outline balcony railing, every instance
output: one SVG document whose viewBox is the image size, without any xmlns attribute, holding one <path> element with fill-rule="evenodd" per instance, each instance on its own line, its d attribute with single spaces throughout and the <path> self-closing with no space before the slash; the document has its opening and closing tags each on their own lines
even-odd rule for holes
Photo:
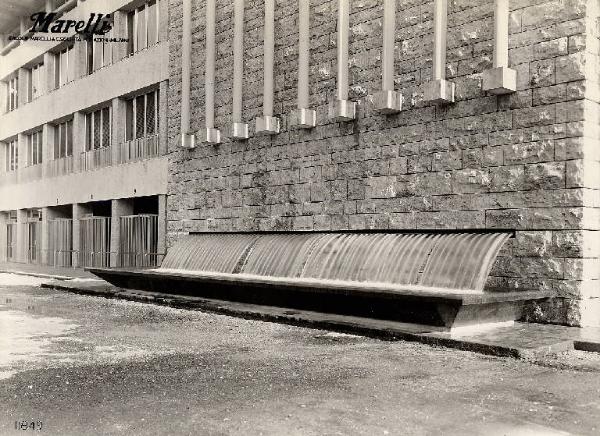
<svg viewBox="0 0 600 436">
<path fill-rule="evenodd" d="M 100 148 L 91 150 L 81 153 L 80 158 L 80 167 L 81 171 L 87 171 L 112 165 L 112 147 L 104 147 Z"/>
<path fill-rule="evenodd" d="M 159 135 L 156 134 L 128 141 L 118 145 L 118 158 L 113 159 L 113 147 L 104 147 L 87 151 L 80 154 L 79 161 L 80 165 L 78 171 L 88 171 L 123 163 L 132 162 L 157 157 L 159 153 Z M 38 180 L 43 177 L 55 177 L 70 174 L 75 171 L 75 156 L 67 156 L 62 158 L 52 160 L 44 164 L 40 164 L 24 167 L 14 171 L 0 172 L 0 185 L 7 185 Z"/>
<path fill-rule="evenodd" d="M 50 177 L 54 177 L 69 174 L 73 172 L 73 156 L 67 156 L 62 158 L 52 160 L 47 163 L 47 175 Z"/>
<path fill-rule="evenodd" d="M 18 169 L 18 176 L 19 182 L 27 182 L 40 179 L 42 178 L 43 168 L 43 164 L 38 164 L 34 165 L 28 166 Z"/>
<path fill-rule="evenodd" d="M 145 159 L 157 156 L 159 148 L 159 138 L 158 134 L 148 136 L 127 141 L 119 145 L 119 161 L 122 163 Z"/>
</svg>

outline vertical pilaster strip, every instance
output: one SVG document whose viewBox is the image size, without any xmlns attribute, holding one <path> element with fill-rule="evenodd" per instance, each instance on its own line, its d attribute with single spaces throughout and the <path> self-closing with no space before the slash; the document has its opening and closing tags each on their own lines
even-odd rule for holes
<svg viewBox="0 0 600 436">
<path fill-rule="evenodd" d="M 215 116 L 214 99 L 215 75 L 215 19 L 215 0 L 207 0 L 206 5 L 206 20 L 205 31 L 206 31 L 205 46 L 205 124 L 207 128 L 214 128 L 214 120 Z"/>
<path fill-rule="evenodd" d="M 508 67 L 508 23 L 509 7 L 508 0 L 495 0 L 494 27 L 494 44 L 493 63 L 494 67 Z"/>
<path fill-rule="evenodd" d="M 263 116 L 273 116 L 274 82 L 274 0 L 265 0 L 264 42 L 264 69 L 263 92 Z"/>
<path fill-rule="evenodd" d="M 508 33 L 509 27 L 508 23 L 509 15 L 509 0 L 495 0 L 494 25 L 494 41 L 493 68 L 483 72 L 483 90 L 493 94 L 506 94 L 516 91 L 516 71 L 512 69 L 508 68 Z"/>
<path fill-rule="evenodd" d="M 205 30 L 205 73 L 204 77 L 205 93 L 205 127 L 202 131 L 200 141 L 203 143 L 213 144 L 220 143 L 220 134 L 219 130 L 214 128 L 215 120 L 215 103 L 214 98 L 215 90 L 215 65 L 216 47 L 215 43 L 216 23 L 216 7 L 215 0 L 207 0 L 205 9 L 206 13 Z"/>
<path fill-rule="evenodd" d="M 233 97 L 232 120 L 235 123 L 242 123 L 242 97 L 243 75 L 243 42 L 244 20 L 244 0 L 235 0 L 234 9 L 234 26 L 233 49 Z"/>
<path fill-rule="evenodd" d="M 17 135 L 18 159 L 18 170 L 19 168 L 18 175 L 20 180 L 18 180 L 19 183 L 26 182 L 21 177 L 22 172 L 21 169 L 27 166 L 28 158 L 28 151 L 27 142 L 28 136 L 22 132 Z"/>
<path fill-rule="evenodd" d="M 248 125 L 242 121 L 243 87 L 244 44 L 244 0 L 235 0 L 234 7 L 233 64 L 233 83 L 232 90 L 233 94 L 232 109 L 232 137 L 235 139 L 247 139 L 249 136 Z"/>
<path fill-rule="evenodd" d="M 348 70 L 349 50 L 348 46 L 349 42 L 349 11 L 350 7 L 349 0 L 338 0 L 338 18 L 337 41 L 337 96 L 338 100 L 348 100 Z"/>
<path fill-rule="evenodd" d="M 330 120 L 339 122 L 353 120 L 356 115 L 356 104 L 348 100 L 348 88 L 349 84 L 348 79 L 349 41 L 349 22 L 350 4 L 349 0 L 338 0 L 337 40 L 337 99 L 330 104 L 329 113 Z"/>
<path fill-rule="evenodd" d="M 7 158 L 8 142 L 6 142 L 0 141 L 0 173 L 6 171 L 7 164 L 6 159 Z M 0 233 L 3 231 L 1 227 L 0 228 Z M 1 214 L 0 212 L 0 216 L 1 218 Z"/>
<path fill-rule="evenodd" d="M 18 262 L 27 262 L 27 252 L 28 254 L 27 245 L 28 241 L 27 234 L 27 209 L 18 209 L 17 212 L 17 227 L 16 238 L 17 236 L 16 245 L 16 258 Z"/>
<path fill-rule="evenodd" d="M 445 80 L 446 54 L 447 26 L 447 0 L 435 0 L 434 5 L 434 42 L 433 65 L 432 75 L 434 80 Z"/>
<path fill-rule="evenodd" d="M 123 149 L 126 137 L 126 100 L 117 97 L 112 100 L 111 105 L 112 116 L 111 129 L 111 155 L 112 165 L 120 164 L 124 160 L 121 151 Z"/>
<path fill-rule="evenodd" d="M 53 125 L 47 123 L 42 126 L 42 143 L 43 147 L 42 149 L 43 173 L 43 177 L 50 177 L 53 175 L 50 171 L 51 162 L 54 158 L 55 135 L 55 131 L 56 127 Z"/>
<path fill-rule="evenodd" d="M 30 71 L 25 68 L 19 68 L 17 71 L 18 82 L 17 87 L 17 91 L 18 107 L 19 107 L 29 102 L 30 98 L 29 91 Z"/>
<path fill-rule="evenodd" d="M 182 46 L 181 58 L 182 70 L 181 93 L 180 136 L 180 147 L 190 149 L 195 147 L 195 139 L 194 135 L 190 133 L 190 102 L 191 80 L 191 54 L 192 50 L 191 35 L 192 0 L 183 0 Z"/>
<path fill-rule="evenodd" d="M 168 137 L 168 81 L 161 81 L 159 85 L 159 91 L 158 122 L 159 144 L 159 155 L 162 156 L 167 153 L 168 145 L 167 139 Z"/>
<path fill-rule="evenodd" d="M 80 252 L 81 250 L 81 219 L 89 209 L 83 204 L 76 203 L 72 205 L 72 218 L 73 222 L 72 231 L 72 244 L 73 248 L 72 259 L 72 263 L 73 267 L 78 267 L 82 265 L 83 261 L 83 257 Z"/>
<path fill-rule="evenodd" d="M 299 26 L 298 62 L 297 109 L 290 117 L 290 124 L 299 128 L 313 128 L 316 124 L 316 111 L 309 109 L 310 105 L 309 78 L 310 50 L 310 0 L 298 0 L 299 14 L 298 22 Z"/>
<path fill-rule="evenodd" d="M 121 265 L 121 261 L 120 244 L 121 240 L 120 229 L 120 217 L 134 214 L 133 213 L 133 199 L 115 199 L 111 201 L 111 221 L 110 250 L 110 267 L 116 267 Z"/>
<path fill-rule="evenodd" d="M 454 91 L 455 87 L 453 83 L 447 81 L 445 72 L 446 66 L 446 51 L 447 29 L 447 0 L 434 0 L 434 14 L 433 18 L 434 30 L 433 38 L 434 44 L 432 62 L 432 80 L 426 84 L 424 100 L 435 103 L 450 103 L 454 102 Z"/>
<path fill-rule="evenodd" d="M 394 91 L 394 58 L 395 36 L 396 0 L 384 0 L 383 31 L 382 69 L 382 90 L 387 91 Z"/>
<path fill-rule="evenodd" d="M 55 75 L 55 68 L 56 56 L 50 52 L 45 52 L 44 55 L 44 67 L 43 71 L 44 77 L 44 94 L 55 89 L 56 82 Z"/>
<path fill-rule="evenodd" d="M 161 42 L 168 43 L 169 17 L 169 0 L 157 0 L 158 10 L 158 41 Z"/>
<path fill-rule="evenodd" d="M 275 134 L 280 132 L 279 119 L 273 116 L 274 94 L 274 8 L 274 0 L 264 0 L 264 18 L 263 73 L 263 116 L 256 119 L 256 128 L 255 130 L 257 134 Z"/>
<path fill-rule="evenodd" d="M 300 109 L 309 107 L 309 56 L 310 26 L 309 22 L 310 2 L 306 0 L 299 0 L 299 31 L 298 66 L 298 90 L 297 107 Z"/>
<path fill-rule="evenodd" d="M 158 221 L 157 244 L 157 254 L 166 254 L 167 221 L 167 196 L 161 193 L 158 197 Z M 157 263 L 159 266 L 163 259 L 161 256 L 157 256 Z"/>
<path fill-rule="evenodd" d="M 8 213 L 0 212 L 0 262 L 7 262 L 7 217 Z M 3 169 L 5 167 L 0 166 L 0 169 Z"/>
<path fill-rule="evenodd" d="M 85 116 L 84 112 L 75 112 L 73 115 L 73 171 L 78 172 L 83 169 L 81 164 L 82 154 L 85 150 L 86 135 Z"/>
<path fill-rule="evenodd" d="M 49 265 L 54 266 L 54 260 L 49 251 L 50 246 L 49 241 L 50 232 L 49 227 L 49 220 L 54 219 L 55 215 L 50 207 L 42 207 L 41 238 L 41 247 L 39 260 L 41 264 Z"/>
<path fill-rule="evenodd" d="M 127 38 L 127 13 L 122 11 L 116 11 L 112 13 L 113 17 L 113 28 L 112 32 L 115 37 L 123 38 Z M 115 63 L 123 59 L 127 54 L 127 44 L 121 43 L 117 43 L 112 45 L 112 62 Z"/>
<path fill-rule="evenodd" d="M 383 23 L 382 72 L 382 91 L 378 93 L 374 96 L 374 105 L 377 112 L 384 114 L 390 114 L 399 112 L 402 108 L 402 94 L 394 91 L 394 70 L 395 36 L 396 8 L 396 0 L 384 0 Z"/>
</svg>

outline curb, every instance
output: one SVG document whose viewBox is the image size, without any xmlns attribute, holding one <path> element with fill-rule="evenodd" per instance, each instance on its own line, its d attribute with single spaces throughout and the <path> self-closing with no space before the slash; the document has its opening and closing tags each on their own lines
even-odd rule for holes
<svg viewBox="0 0 600 436">
<path fill-rule="evenodd" d="M 552 345 L 533 348 L 521 348 L 481 342 L 464 338 L 451 338 L 447 332 L 416 331 L 415 327 L 410 328 L 392 327 L 376 320 L 360 319 L 329 314 L 301 311 L 216 300 L 180 295 L 164 294 L 156 292 L 127 290 L 114 287 L 108 284 L 97 285 L 87 288 L 80 286 L 70 286 L 65 283 L 44 283 L 41 287 L 69 292 L 77 294 L 157 304 L 170 307 L 231 316 L 251 320 L 256 320 L 359 335 L 387 341 L 395 341 L 399 340 L 422 343 L 427 345 L 468 351 L 491 356 L 527 359 L 568 351 L 574 349 L 574 340 L 561 340 Z"/>
</svg>

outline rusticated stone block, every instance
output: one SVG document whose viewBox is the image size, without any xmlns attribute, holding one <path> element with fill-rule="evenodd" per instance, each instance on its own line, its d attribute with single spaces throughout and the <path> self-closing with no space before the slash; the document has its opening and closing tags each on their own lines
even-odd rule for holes
<svg viewBox="0 0 600 436">
<path fill-rule="evenodd" d="M 598 281 L 600 202 L 598 198 L 600 149 L 598 65 L 592 50 L 596 43 L 589 30 L 588 2 L 582 0 L 511 1 L 509 67 L 516 72 L 513 95 L 487 95 L 486 69 L 491 68 L 492 47 L 490 22 L 493 2 L 462 1 L 449 15 L 446 78 L 455 86 L 453 99 L 436 87 L 452 105 L 428 105 L 424 90 L 431 76 L 431 10 L 413 1 L 400 6 L 396 20 L 399 57 L 395 64 L 395 87 L 403 96 L 402 112 L 387 117 L 375 112 L 367 100 L 381 88 L 380 60 L 382 7 L 375 1 L 352 5 L 351 20 L 354 29 L 350 49 L 349 95 L 357 109 L 341 123 L 328 119 L 328 102 L 336 102 L 336 5 L 331 1 L 311 5 L 310 108 L 316 110 L 316 127 L 309 129 L 293 129 L 290 114 L 296 107 L 297 4 L 287 0 L 278 1 L 276 17 L 275 96 L 273 116 L 281 119 L 280 134 L 233 141 L 226 131 L 220 147 L 200 147 L 192 152 L 178 149 L 181 37 L 181 1 L 171 0 L 168 120 L 169 156 L 168 215 L 170 235 L 182 231 L 183 226 L 204 231 L 326 230 L 333 229 L 497 228 L 516 229 L 516 237 L 506 245 L 489 281 L 494 290 L 554 290 L 562 297 L 538 308 L 537 320 L 574 324 L 595 322 L 588 308 L 595 308 L 593 294 L 574 284 Z M 244 46 L 243 121 L 262 116 L 262 8 L 247 7 Z M 231 55 L 216 61 L 216 126 L 231 126 Z M 203 44 L 194 44 L 191 125 L 195 132 L 204 122 Z M 231 3 L 217 0 L 217 42 L 226 52 L 231 37 Z M 202 8 L 194 8 L 193 21 L 202 29 L 204 17 Z"/>
</svg>

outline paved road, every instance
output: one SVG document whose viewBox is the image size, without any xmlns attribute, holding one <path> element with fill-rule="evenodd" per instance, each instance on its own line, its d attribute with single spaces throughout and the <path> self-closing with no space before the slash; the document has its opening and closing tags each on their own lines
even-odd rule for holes
<svg viewBox="0 0 600 436">
<path fill-rule="evenodd" d="M 79 435 L 204 435 L 237 434 L 244 435 L 357 434 L 374 435 L 415 434 L 548 435 L 600 433 L 600 355 L 579 352 L 546 361 L 542 365 L 408 343 L 392 342 L 151 305 L 70 294 L 35 287 L 36 280 L 0 275 L 0 434 Z M 15 420 L 42 421 L 42 430 L 15 430 Z"/>
</svg>

